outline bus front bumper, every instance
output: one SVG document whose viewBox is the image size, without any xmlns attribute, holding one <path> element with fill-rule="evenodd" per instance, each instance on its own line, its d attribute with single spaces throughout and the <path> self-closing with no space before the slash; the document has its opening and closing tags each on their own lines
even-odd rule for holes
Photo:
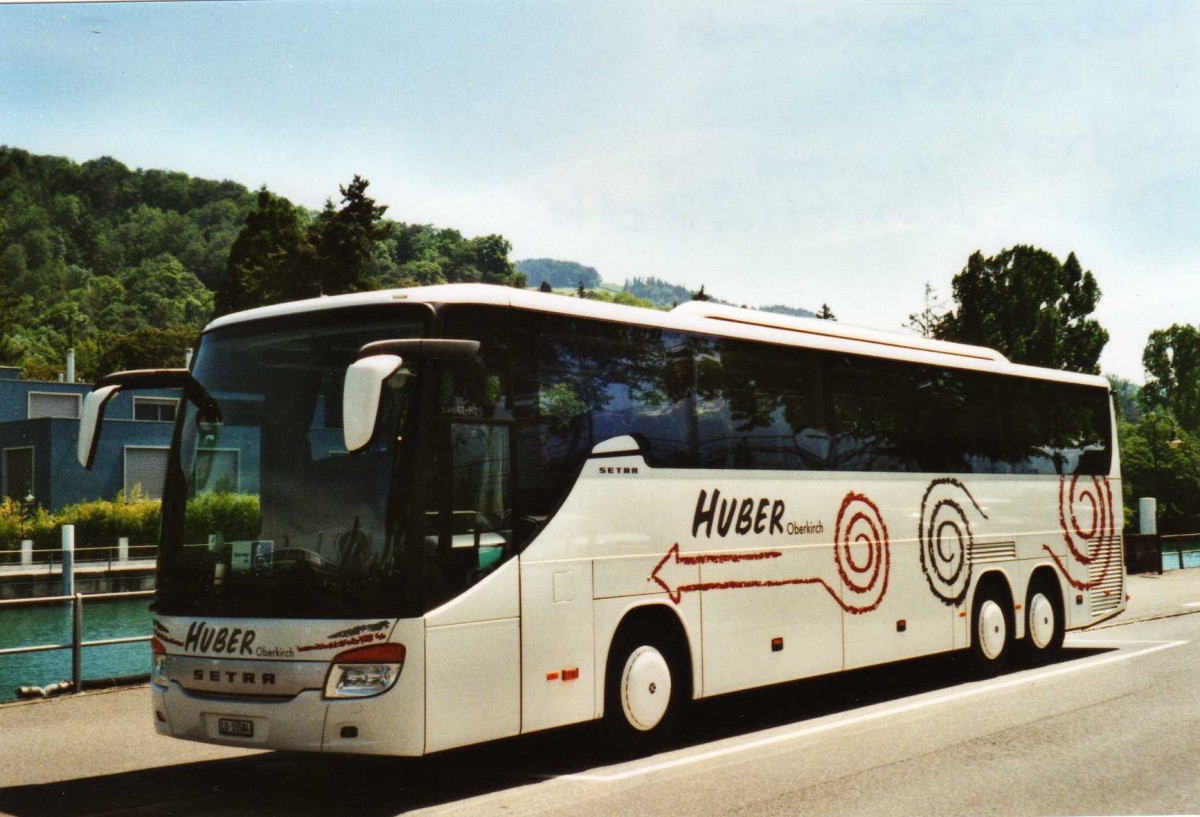
<svg viewBox="0 0 1200 817">
<path fill-rule="evenodd" d="M 415 716 L 395 689 L 374 698 L 328 700 L 317 690 L 306 690 L 286 700 L 244 699 L 192 694 L 173 681 L 166 687 L 151 684 L 156 731 L 160 734 L 188 740 L 252 749 L 418 756 L 424 753 L 424 726 L 417 708 Z"/>
</svg>

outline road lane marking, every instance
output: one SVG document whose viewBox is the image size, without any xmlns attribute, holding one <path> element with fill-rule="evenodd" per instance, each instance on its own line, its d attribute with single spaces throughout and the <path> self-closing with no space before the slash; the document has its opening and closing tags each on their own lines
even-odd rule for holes
<svg viewBox="0 0 1200 817">
<path fill-rule="evenodd" d="M 1147 643 L 1153 645 L 1144 649 L 1087 659 L 1069 665 L 1052 667 L 1031 673 L 1024 672 L 1016 676 L 934 697 L 901 704 L 834 721 L 767 736 L 745 743 L 724 747 L 627 770 L 610 773 L 579 773 L 553 776 L 551 779 L 597 782 L 616 782 L 688 765 L 816 735 L 835 730 L 915 711 L 1045 679 L 1100 667 L 1188 644 L 1187 640 L 1175 641 L 1137 642 L 1095 639 L 1071 639 L 1072 646 L 1084 646 L 1088 644 Z"/>
<path fill-rule="evenodd" d="M 1191 602 L 1189 603 L 1184 603 L 1182 606 L 1189 608 L 1195 608 L 1200 607 L 1200 602 Z"/>
<path fill-rule="evenodd" d="M 1085 647 L 1092 644 L 1101 645 L 1124 644 L 1144 644 L 1159 645 L 1185 643 L 1190 642 L 1176 642 L 1171 640 L 1129 639 L 1115 639 L 1084 637 L 1076 637 L 1068 636 L 1064 646 L 1068 648 L 1073 647 Z"/>
</svg>

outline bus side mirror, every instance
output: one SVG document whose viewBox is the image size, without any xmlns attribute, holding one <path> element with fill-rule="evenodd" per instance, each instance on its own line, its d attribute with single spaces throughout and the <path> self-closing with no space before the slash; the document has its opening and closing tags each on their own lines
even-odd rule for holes
<svg viewBox="0 0 1200 817">
<path fill-rule="evenodd" d="M 81 416 L 77 450 L 78 461 L 82 467 L 90 470 L 93 464 L 106 405 L 120 389 L 119 385 L 101 386 L 86 395 Z"/>
<path fill-rule="evenodd" d="M 378 419 L 383 383 L 400 369 L 403 361 L 397 354 L 379 354 L 360 358 L 348 367 L 344 383 L 343 396 L 343 426 L 345 446 L 348 452 L 355 452 L 368 445 L 374 433 Z"/>
</svg>

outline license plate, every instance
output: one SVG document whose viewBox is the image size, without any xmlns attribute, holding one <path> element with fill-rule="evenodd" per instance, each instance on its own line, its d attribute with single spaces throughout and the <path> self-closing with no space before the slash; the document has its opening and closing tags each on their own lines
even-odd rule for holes
<svg viewBox="0 0 1200 817">
<path fill-rule="evenodd" d="M 218 730 L 219 734 L 224 736 L 247 737 L 253 737 L 254 733 L 254 724 L 252 720 L 244 719 L 220 718 L 218 721 Z"/>
</svg>

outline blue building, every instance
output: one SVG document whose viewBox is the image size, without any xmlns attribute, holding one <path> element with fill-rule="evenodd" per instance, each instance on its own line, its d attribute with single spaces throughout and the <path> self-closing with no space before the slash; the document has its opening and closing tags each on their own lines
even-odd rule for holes
<svg viewBox="0 0 1200 817">
<path fill-rule="evenodd" d="M 17 367 L 0 367 L 0 493 L 24 502 L 32 496 L 35 505 L 54 510 L 83 501 L 114 497 L 122 490 L 128 495 L 137 485 L 148 498 L 160 498 L 166 470 L 167 454 L 179 402 L 176 392 L 165 390 L 120 394 L 108 404 L 94 467 L 90 472 L 79 465 L 76 452 L 83 398 L 92 388 L 85 383 L 21 381 Z M 218 452 L 214 465 L 237 485 L 238 455 Z"/>
</svg>

